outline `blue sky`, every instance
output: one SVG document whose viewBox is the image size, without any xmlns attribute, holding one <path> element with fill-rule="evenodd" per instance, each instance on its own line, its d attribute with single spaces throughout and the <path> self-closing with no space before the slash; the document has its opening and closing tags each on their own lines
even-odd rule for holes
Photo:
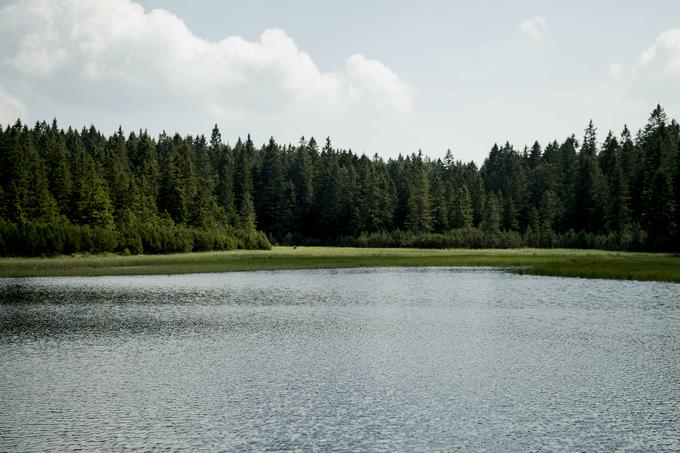
<svg viewBox="0 0 680 453">
<path fill-rule="evenodd" d="M 155 134 L 164 129 L 186 133 L 207 133 L 215 122 L 229 141 L 249 132 L 261 143 L 271 135 L 282 141 L 296 142 L 300 135 L 331 136 L 337 145 L 387 157 L 422 149 L 428 156 L 439 157 L 450 147 L 458 158 L 481 162 L 494 142 L 509 141 L 518 147 L 581 133 L 592 117 L 603 139 L 609 128 L 619 132 L 625 122 L 635 129 L 643 125 L 652 108 L 659 102 L 676 118 L 680 109 L 680 1 L 573 1 L 455 2 L 451 1 L 237 2 L 129 0 L 63 0 L 0 1 L 0 124 L 19 116 L 28 121 L 56 118 L 64 125 L 80 126 L 92 123 L 108 132 L 121 125 L 128 130 L 146 127 Z"/>
</svg>

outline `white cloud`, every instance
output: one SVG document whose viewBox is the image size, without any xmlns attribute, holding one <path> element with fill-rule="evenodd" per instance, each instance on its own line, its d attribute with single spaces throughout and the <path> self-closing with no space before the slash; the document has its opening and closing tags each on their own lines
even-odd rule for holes
<svg viewBox="0 0 680 453">
<path fill-rule="evenodd" d="M 623 78 L 624 68 L 622 64 L 615 62 L 611 63 L 608 67 L 608 73 L 611 78 L 615 80 L 619 80 Z"/>
<path fill-rule="evenodd" d="M 532 41 L 536 43 L 541 41 L 547 29 L 547 19 L 543 16 L 536 16 L 526 20 L 519 25 L 518 28 L 519 31 L 527 35 Z"/>
<path fill-rule="evenodd" d="M 4 88 L 0 85 L 0 124 L 3 126 L 14 123 L 18 119 L 25 120 L 26 114 L 26 110 L 22 102 L 16 97 L 6 92 Z"/>
<path fill-rule="evenodd" d="M 680 29 L 671 29 L 660 34 L 660 35 L 652 45 L 641 54 L 638 62 L 633 71 L 634 78 L 640 78 L 649 77 L 659 79 L 670 77 L 680 78 Z"/>
<path fill-rule="evenodd" d="M 402 114 L 411 111 L 413 103 L 412 89 L 384 64 L 360 55 L 349 56 L 342 72 L 323 72 L 285 31 L 276 29 L 265 30 L 257 41 L 249 41 L 237 36 L 229 36 L 217 42 L 207 41 L 193 34 L 181 19 L 164 10 L 157 9 L 147 12 L 139 5 L 129 0 L 25 0 L 0 9 L 0 63 L 37 87 L 42 83 L 46 94 L 90 107 L 105 109 L 118 108 L 125 104 L 134 109 L 152 109 L 160 106 L 207 111 L 214 116 L 233 118 L 247 114 L 278 115 L 310 113 L 339 114 L 365 109 L 384 114 Z"/>
<path fill-rule="evenodd" d="M 348 57 L 346 64 L 346 81 L 349 93 L 356 100 L 364 99 L 378 106 L 399 112 L 408 112 L 411 108 L 412 100 L 410 90 L 389 67 L 378 61 L 369 59 L 362 55 L 358 54 Z"/>
<path fill-rule="evenodd" d="M 637 64 L 633 68 L 630 83 L 630 88 L 633 95 L 648 99 L 651 105 L 658 103 L 670 109 L 680 108 L 680 99 L 677 94 L 680 90 L 680 29 L 670 29 L 660 34 L 653 44 L 640 54 Z"/>
</svg>

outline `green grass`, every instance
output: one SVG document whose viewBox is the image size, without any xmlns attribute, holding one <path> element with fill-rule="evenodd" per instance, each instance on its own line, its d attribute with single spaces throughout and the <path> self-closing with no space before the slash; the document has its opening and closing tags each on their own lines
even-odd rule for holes
<svg viewBox="0 0 680 453">
<path fill-rule="evenodd" d="M 129 256 L 109 255 L 83 256 L 65 256 L 50 258 L 0 258 L 0 277 L 122 275 L 167 274 L 261 270 L 382 266 L 516 266 L 516 272 L 527 274 L 574 277 L 665 281 L 680 282 L 680 255 L 613 252 L 591 250 L 537 249 L 487 250 L 455 249 L 440 250 L 420 249 L 373 249 L 317 247 L 276 247 L 270 251 L 241 251 Z"/>
</svg>

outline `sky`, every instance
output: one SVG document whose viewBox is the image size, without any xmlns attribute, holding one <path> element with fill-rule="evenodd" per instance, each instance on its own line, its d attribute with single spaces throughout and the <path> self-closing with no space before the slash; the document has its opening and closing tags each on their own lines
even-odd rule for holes
<svg viewBox="0 0 680 453">
<path fill-rule="evenodd" d="M 602 141 L 609 130 L 619 133 L 625 123 L 635 130 L 643 126 L 653 108 L 660 102 L 670 117 L 680 118 L 680 0 L 521 1 L 362 1 L 322 2 L 311 0 L 270 1 L 98 0 L 0 0 L 0 124 L 57 120 L 62 127 L 94 125 L 107 134 L 117 129 L 208 135 L 215 123 L 229 143 L 249 133 L 258 144 L 272 136 L 284 143 L 298 143 L 300 136 L 331 137 L 335 146 L 386 158 L 419 151 L 438 159 L 450 148 L 456 158 L 481 163 L 494 143 L 511 142 L 516 148 L 581 134 L 592 118 Z"/>
</svg>

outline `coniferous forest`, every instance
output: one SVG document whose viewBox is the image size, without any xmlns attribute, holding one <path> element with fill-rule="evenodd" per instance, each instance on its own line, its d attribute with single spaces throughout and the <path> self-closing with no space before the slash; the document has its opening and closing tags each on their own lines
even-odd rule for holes
<svg viewBox="0 0 680 453">
<path fill-rule="evenodd" d="M 83 252 L 162 253 L 185 251 L 270 248 L 271 243 L 281 244 L 404 247 L 554 247 L 665 251 L 680 250 L 680 126 L 657 107 L 642 130 L 599 135 L 591 121 L 582 136 L 518 149 L 507 143 L 494 146 L 480 168 L 473 162 L 461 162 L 449 150 L 443 159 L 431 160 L 420 152 L 387 160 L 334 148 L 331 140 L 300 139 L 298 144 L 279 145 L 273 139 L 259 147 L 248 137 L 228 144 L 215 125 L 210 138 L 161 134 L 156 140 L 144 131 L 127 135 L 120 129 L 108 138 L 93 127 L 79 131 L 41 122 L 30 128 L 20 122 L 0 130 L 0 253 L 4 255 L 42 255 Z"/>
</svg>

